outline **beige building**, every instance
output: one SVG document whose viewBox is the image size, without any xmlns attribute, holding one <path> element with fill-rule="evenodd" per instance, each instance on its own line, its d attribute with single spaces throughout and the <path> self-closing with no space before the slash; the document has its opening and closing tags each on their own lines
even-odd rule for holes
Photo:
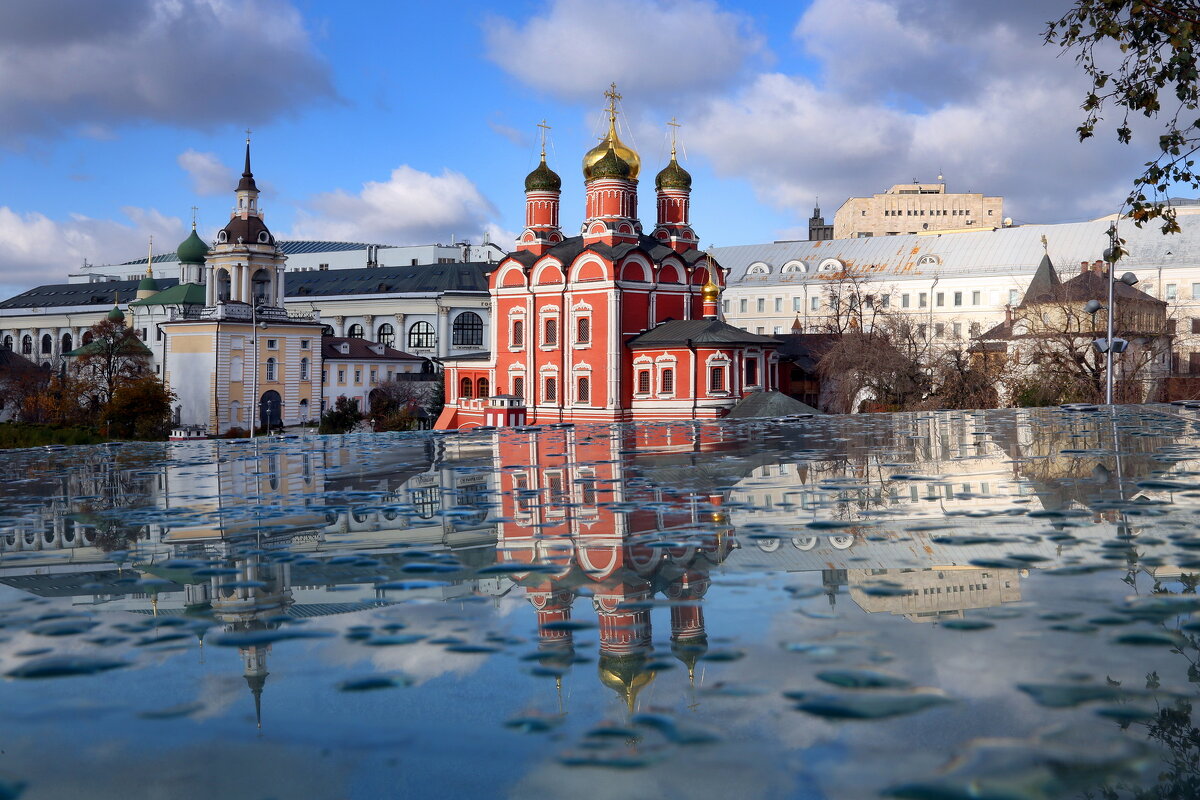
<svg viewBox="0 0 1200 800">
<path fill-rule="evenodd" d="M 851 197 L 839 208 L 834 217 L 833 238 L 838 239 L 889 236 L 961 229 L 995 228 L 1003 226 L 1003 197 L 986 197 L 977 193 L 947 193 L 945 183 L 929 184 L 896 184 L 884 193 L 866 197 Z"/>
</svg>

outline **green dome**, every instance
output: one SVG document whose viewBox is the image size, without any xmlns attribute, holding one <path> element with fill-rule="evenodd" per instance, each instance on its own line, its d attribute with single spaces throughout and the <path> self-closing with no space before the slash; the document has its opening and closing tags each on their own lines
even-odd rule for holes
<svg viewBox="0 0 1200 800">
<path fill-rule="evenodd" d="M 591 166 L 590 175 L 591 179 L 614 179 L 631 180 L 632 168 L 630 164 L 619 156 L 611 146 L 605 155 Z"/>
<path fill-rule="evenodd" d="M 118 306 L 114 305 L 113 309 L 107 315 L 108 320 L 115 322 L 124 322 L 125 316 Z"/>
<path fill-rule="evenodd" d="M 668 165 L 656 175 L 655 185 L 657 190 L 670 189 L 677 189 L 690 191 L 692 183 L 692 176 L 680 165 L 673 156 Z"/>
<path fill-rule="evenodd" d="M 139 292 L 144 291 L 158 292 L 159 288 L 153 276 L 147 275 L 139 281 L 138 290 Z"/>
<path fill-rule="evenodd" d="M 550 169 L 543 158 L 539 165 L 525 178 L 525 191 L 561 191 L 561 177 Z"/>
<path fill-rule="evenodd" d="M 201 239 L 193 228 L 191 234 L 177 247 L 177 258 L 180 263 L 191 264 L 203 264 L 209 248 L 207 244 Z"/>
</svg>

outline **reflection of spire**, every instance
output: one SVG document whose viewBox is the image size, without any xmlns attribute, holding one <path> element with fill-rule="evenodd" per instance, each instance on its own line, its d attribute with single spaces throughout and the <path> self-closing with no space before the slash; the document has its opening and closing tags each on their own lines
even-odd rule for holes
<svg viewBox="0 0 1200 800">
<path fill-rule="evenodd" d="M 246 675 L 245 677 L 254 699 L 257 729 L 262 729 L 261 700 L 263 689 L 268 673 L 265 672 L 260 675 Z"/>
<path fill-rule="evenodd" d="M 618 694 L 625 703 L 630 714 L 635 713 L 638 694 L 655 679 L 656 671 L 643 669 L 647 659 L 645 653 L 632 653 L 621 655 L 601 654 L 598 669 L 601 682 Z"/>
</svg>

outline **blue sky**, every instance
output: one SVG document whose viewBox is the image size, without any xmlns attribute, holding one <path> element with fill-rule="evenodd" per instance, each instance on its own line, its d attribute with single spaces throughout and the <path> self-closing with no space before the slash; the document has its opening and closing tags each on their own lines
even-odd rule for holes
<svg viewBox="0 0 1200 800">
<path fill-rule="evenodd" d="M 529 0 L 504 4 L 288 0 L 23 0 L 0 8 L 0 110 L 8 120 L 0 148 L 0 288 L 12 291 L 63 278 L 83 261 L 106 263 L 139 257 L 153 233 L 157 251 L 170 250 L 185 234 L 195 204 L 202 234 L 209 237 L 227 220 L 246 127 L 254 129 L 254 166 L 271 230 L 284 237 L 329 238 L 398 244 L 514 236 L 523 224 L 522 178 L 537 163 L 537 121 L 552 124 L 550 162 L 564 178 L 562 225 L 574 232 L 583 207 L 579 159 L 601 131 L 604 88 L 614 80 L 622 91 L 625 134 L 643 155 L 642 219 L 652 223 L 652 178 L 668 156 L 667 119 L 678 117 L 685 165 L 695 176 L 692 216 L 705 244 L 730 245 L 801 237 L 816 194 L 828 219 L 845 198 L 944 173 L 951 190 L 1005 195 L 1007 214 L 1023 222 L 1083 219 L 1115 210 L 1146 152 L 1118 146 L 1106 135 L 1081 146 L 1073 137 L 1082 85 L 1072 64 L 1041 44 L 1040 33 L 1055 4 L 1022 0 L 1001 8 L 952 0 L 814 0 L 804 3 L 697 0 Z"/>
</svg>

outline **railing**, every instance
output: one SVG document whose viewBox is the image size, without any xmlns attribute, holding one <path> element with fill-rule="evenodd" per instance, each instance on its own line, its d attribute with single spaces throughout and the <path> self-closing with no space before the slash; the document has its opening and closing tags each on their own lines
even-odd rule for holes
<svg viewBox="0 0 1200 800">
<path fill-rule="evenodd" d="M 220 302 L 215 306 L 187 306 L 171 309 L 170 316 L 171 321 L 192 319 L 203 320 L 226 320 L 249 321 L 255 318 L 265 321 L 317 321 L 317 316 L 314 312 L 292 311 L 275 307 L 262 307 L 253 315 L 250 305 L 234 302 Z"/>
</svg>

